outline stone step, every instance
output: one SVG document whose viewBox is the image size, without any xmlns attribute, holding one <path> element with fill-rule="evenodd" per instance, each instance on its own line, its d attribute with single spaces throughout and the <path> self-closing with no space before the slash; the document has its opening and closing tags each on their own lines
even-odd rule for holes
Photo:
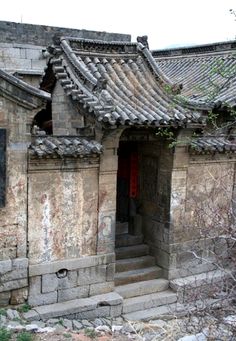
<svg viewBox="0 0 236 341">
<path fill-rule="evenodd" d="M 138 269 L 142 268 L 147 267 L 155 266 L 155 258 L 151 256 L 143 256 L 141 257 L 132 258 L 124 259 L 120 259 L 116 261 L 116 272 L 121 272 Z"/>
<path fill-rule="evenodd" d="M 159 319 L 170 319 L 183 317 L 198 311 L 199 313 L 199 309 L 203 309 L 203 301 L 199 300 L 192 302 L 194 303 L 189 302 L 186 310 L 186 303 L 174 303 L 166 305 L 156 307 L 148 309 L 141 310 L 125 314 L 123 314 L 123 318 L 130 321 L 148 321 Z M 209 306 L 222 309 L 222 303 L 224 307 L 228 304 L 228 300 L 222 301 L 222 297 L 221 299 L 207 299 L 204 302 L 205 307 Z"/>
<path fill-rule="evenodd" d="M 114 292 L 109 293 L 100 295 L 92 296 L 88 298 L 82 298 L 64 302 L 45 305 L 33 307 L 29 312 L 23 314 L 24 318 L 29 321 L 46 320 L 50 318 L 56 318 L 65 317 L 65 316 L 69 319 L 94 319 L 98 317 L 115 317 L 120 316 L 122 308 L 123 299 L 118 293 Z"/>
<path fill-rule="evenodd" d="M 152 308 L 150 309 L 140 310 L 122 315 L 124 319 L 130 321 L 149 321 L 162 318 L 165 317 L 165 318 L 172 317 L 175 311 L 176 303 L 174 303 L 174 304 Z"/>
<path fill-rule="evenodd" d="M 129 298 L 137 296 L 145 295 L 158 292 L 164 291 L 168 289 L 169 287 L 169 281 L 165 279 L 159 278 L 161 279 L 155 279 L 147 281 L 143 281 L 124 285 L 118 286 L 115 289 L 116 292 L 124 298 Z"/>
<path fill-rule="evenodd" d="M 149 309 L 160 306 L 171 304 L 176 302 L 177 300 L 177 294 L 171 290 L 167 290 L 165 291 L 159 292 L 146 295 L 124 299 L 123 306 L 123 314 L 125 314 L 141 310 Z"/>
<path fill-rule="evenodd" d="M 122 247 L 116 248 L 115 252 L 116 254 L 116 259 L 123 259 L 137 257 L 148 255 L 149 251 L 149 249 L 148 245 L 144 244 L 139 244 L 141 245 L 137 245 Z"/>
<path fill-rule="evenodd" d="M 141 244 L 143 241 L 143 236 L 141 235 L 137 235 L 137 236 L 126 233 L 125 234 L 121 234 L 116 236 L 116 243 L 115 241 L 116 247 L 122 247 L 136 245 Z"/>
<path fill-rule="evenodd" d="M 122 222 L 124 223 L 118 222 L 116 224 L 116 235 L 124 234 L 128 233 L 128 222 Z"/>
<path fill-rule="evenodd" d="M 151 267 L 133 270 L 129 271 L 121 272 L 115 274 L 115 279 L 114 281 L 116 286 L 124 285 L 127 284 L 141 281 L 145 281 L 153 279 L 156 279 L 157 277 L 161 277 L 162 271 L 162 269 L 156 266 L 152 267 Z"/>
</svg>

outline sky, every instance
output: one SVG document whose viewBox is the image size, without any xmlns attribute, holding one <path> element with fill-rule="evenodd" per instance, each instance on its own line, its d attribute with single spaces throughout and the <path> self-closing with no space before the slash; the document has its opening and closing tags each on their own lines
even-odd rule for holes
<svg viewBox="0 0 236 341">
<path fill-rule="evenodd" d="M 133 42 L 138 35 L 147 35 L 149 43 L 150 49 L 159 49 L 178 46 L 185 46 L 232 40 L 236 38 L 236 18 L 230 13 L 230 9 L 236 10 L 236 0 L 135 0 L 68 0 L 64 1 L 60 0 L 3 0 L 0 13 L 0 20 L 73 28 L 131 34 Z"/>
</svg>

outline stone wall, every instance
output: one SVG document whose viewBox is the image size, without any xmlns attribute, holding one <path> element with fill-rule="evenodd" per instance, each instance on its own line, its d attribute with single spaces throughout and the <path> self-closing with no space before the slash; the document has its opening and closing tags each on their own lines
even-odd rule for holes
<svg viewBox="0 0 236 341">
<path fill-rule="evenodd" d="M 170 249 L 169 278 L 178 278 L 192 275 L 215 269 L 215 261 L 219 265 L 223 267 L 227 264 L 227 246 L 225 241 L 218 238 L 221 234 L 225 236 L 228 232 L 227 229 L 231 223 L 233 190 L 235 186 L 235 158 L 230 155 L 190 155 L 186 146 L 180 145 L 175 148 L 174 162 L 172 176 L 170 215 L 171 215 L 170 234 Z"/>
<path fill-rule="evenodd" d="M 28 258 L 15 258 L 13 259 L 9 259 L 0 261 L 0 306 L 6 306 L 10 304 L 14 304 L 12 305 L 23 303 L 27 300 L 28 294 Z"/>
<path fill-rule="evenodd" d="M 70 259 L 66 259 L 55 262 L 49 262 L 37 265 L 31 265 L 29 268 L 29 304 L 33 306 L 42 305 L 60 302 L 102 294 L 113 291 L 114 285 L 114 281 L 115 261 L 114 254 L 108 254 L 106 255 L 94 256 Z"/>
<path fill-rule="evenodd" d="M 14 22 L 0 21 L 0 68 L 1 68 L 10 72 L 17 72 L 19 77 L 28 83 L 38 87 L 40 79 L 46 66 L 47 61 L 45 53 L 47 47 L 53 44 L 53 39 L 54 35 L 78 37 L 79 38 L 94 39 L 110 41 L 131 41 L 131 35 L 115 33 L 102 32 L 82 30 L 48 26 L 17 23 Z"/>
<path fill-rule="evenodd" d="M 101 254 L 107 253 L 114 252 L 115 244 L 116 211 L 116 192 L 117 178 L 118 160 L 117 151 L 119 143 L 119 138 L 122 131 L 116 130 L 117 131 L 110 132 L 103 137 L 102 144 L 104 147 L 104 151 L 100 158 L 99 179 L 99 189 L 98 193 L 99 197 L 98 208 L 98 237 L 97 252 Z"/>
<path fill-rule="evenodd" d="M 75 101 L 72 101 L 70 97 L 66 95 L 64 90 L 58 80 L 52 94 L 52 109 L 53 131 L 53 135 L 77 135 L 78 129 L 84 127 L 84 118 L 79 109 L 78 103 L 77 105 Z"/>
<path fill-rule="evenodd" d="M 26 24 L 4 21 L 0 21 L 0 42 L 7 43 L 13 43 L 37 45 L 46 46 L 52 43 L 53 36 L 56 34 L 62 36 L 78 37 L 79 38 L 93 39 L 111 41 L 130 41 L 131 36 L 127 34 L 113 33 L 94 31 L 90 31 L 82 29 L 74 29 L 41 25 Z"/>
<path fill-rule="evenodd" d="M 28 283 L 27 274 L 28 263 L 27 256 L 27 150 L 30 139 L 29 126 L 35 111 L 30 111 L 3 97 L 0 97 L 0 127 L 6 130 L 7 134 L 6 159 L 6 202 L 4 207 L 0 208 L 0 305 L 14 304 L 23 302 L 27 296 L 27 287 Z"/>
<path fill-rule="evenodd" d="M 167 143 L 160 140 L 159 141 L 155 141 L 139 144 L 140 158 L 140 169 L 141 173 L 140 186 L 140 213 L 142 216 L 142 222 L 144 238 L 150 247 L 151 254 L 155 256 L 157 264 L 163 268 L 163 275 L 166 276 L 169 265 L 169 215 L 170 199 L 171 177 L 173 154 Z"/>
<path fill-rule="evenodd" d="M 43 71 L 46 66 L 46 59 L 41 51 L 46 47 L 41 46 L 26 44 L 14 43 L 10 44 L 5 42 L 0 42 L 0 68 L 1 68 L 10 72 L 17 72 L 21 75 L 27 74 L 29 75 L 25 77 L 29 77 L 38 76 L 42 75 Z M 27 81 L 27 78 L 23 79 Z"/>
<path fill-rule="evenodd" d="M 6 206 L 0 209 L 1 218 L 0 221 L 0 259 L 4 260 L 9 258 L 13 259 L 19 257 L 26 257 L 26 238 L 27 216 L 27 159 L 26 154 L 30 136 L 27 131 L 27 110 L 20 107 L 8 100 L 0 96 L 0 128 L 7 128 L 7 147 L 6 151 L 7 157 L 7 170 L 6 181 L 7 185 L 6 196 Z"/>
</svg>

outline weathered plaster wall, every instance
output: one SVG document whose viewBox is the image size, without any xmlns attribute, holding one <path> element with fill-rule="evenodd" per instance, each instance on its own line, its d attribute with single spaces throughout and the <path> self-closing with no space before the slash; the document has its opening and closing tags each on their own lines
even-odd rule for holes
<svg viewBox="0 0 236 341">
<path fill-rule="evenodd" d="M 27 290 L 25 289 L 28 283 L 27 274 L 28 260 L 26 259 L 27 255 L 27 157 L 27 150 L 30 137 L 29 132 L 29 122 L 34 114 L 10 101 L 0 96 L 0 128 L 7 128 L 7 139 L 6 158 L 7 162 L 6 187 L 6 206 L 0 209 L 0 305 L 6 305 L 10 302 L 14 304 L 22 302 L 27 296 Z"/>
<path fill-rule="evenodd" d="M 21 108 L 15 104 L 0 96 L 0 126 L 7 129 L 7 177 L 6 206 L 0 209 L 1 218 L 0 221 L 1 236 L 0 241 L 1 245 L 0 250 L 0 259 L 6 259 L 26 256 L 26 236 L 27 214 L 27 158 L 26 153 L 29 140 L 29 135 L 27 135 L 27 128 L 26 124 L 27 120 L 27 110 Z"/>
<path fill-rule="evenodd" d="M 233 190 L 235 186 L 235 160 L 229 155 L 198 155 L 190 156 L 186 146 L 177 146 L 175 151 L 174 162 L 171 184 L 171 199 L 170 212 L 171 216 L 170 235 L 170 260 L 169 278 L 177 278 L 215 269 L 214 261 L 221 248 L 222 252 L 226 247 L 223 240 L 216 239 L 221 233 L 226 234 L 228 225 L 230 227 L 230 214 L 231 214 Z M 220 256 L 216 262 L 224 264 L 224 261 Z"/>
<path fill-rule="evenodd" d="M 96 250 L 97 216 L 98 170 L 97 166 L 82 165 L 78 162 L 60 160 L 56 162 L 52 160 L 47 160 L 39 166 L 35 163 L 30 167 L 29 182 L 28 232 L 29 234 L 29 260 L 30 264 L 36 264 L 64 259 L 79 257 L 96 254 Z"/>
<path fill-rule="evenodd" d="M 97 249 L 98 237 L 97 233 L 98 223 L 98 160 L 41 160 L 32 159 L 30 163 L 29 176 L 28 236 L 29 242 L 29 274 L 30 278 L 29 287 L 29 304 L 34 306 L 65 301 L 113 291 L 115 264 L 114 253 L 109 254 L 97 255 Z"/>
</svg>

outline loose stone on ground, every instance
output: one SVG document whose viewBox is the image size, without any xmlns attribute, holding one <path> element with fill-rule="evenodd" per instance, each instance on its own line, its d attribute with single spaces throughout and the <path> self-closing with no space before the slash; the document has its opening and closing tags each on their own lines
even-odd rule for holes
<svg viewBox="0 0 236 341">
<path fill-rule="evenodd" d="M 120 341 L 126 341 L 130 340 L 139 341 L 169 340 L 184 341 L 205 341 L 209 339 L 216 340 L 227 340 L 236 341 L 236 314 L 232 313 L 224 316 L 219 320 L 216 316 L 208 315 L 199 316 L 195 315 L 188 317 L 170 319 L 166 320 L 162 319 L 158 319 L 147 322 L 135 321 L 128 321 L 120 317 L 112 319 L 110 318 L 97 318 L 93 320 L 84 319 L 82 320 L 70 320 L 66 318 L 52 318 L 45 321 L 37 321 L 27 322 L 17 310 L 9 309 L 0 313 L 0 328 L 6 328 L 12 331 L 15 336 L 21 332 L 26 331 L 34 334 L 34 341 L 60 341 L 65 340 L 65 336 L 68 340 L 77 341 L 89 341 L 93 339 L 97 341 L 107 341 L 111 340 Z"/>
</svg>

